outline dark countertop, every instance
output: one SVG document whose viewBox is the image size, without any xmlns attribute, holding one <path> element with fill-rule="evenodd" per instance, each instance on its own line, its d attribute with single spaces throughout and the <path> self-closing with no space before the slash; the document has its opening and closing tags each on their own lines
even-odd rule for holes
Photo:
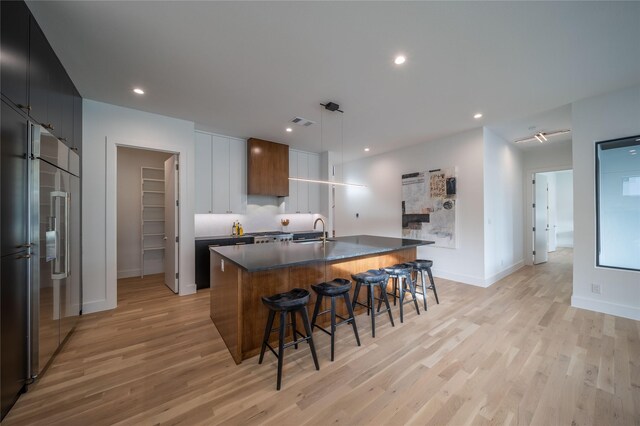
<svg viewBox="0 0 640 426">
<path fill-rule="evenodd" d="M 253 272 L 306 264 L 317 262 L 333 261 L 375 254 L 385 253 L 435 243 L 430 241 L 362 235 L 333 238 L 324 245 L 320 242 L 301 243 L 289 242 L 280 242 L 265 244 L 218 247 L 211 247 L 210 250 L 215 252 L 249 272 Z"/>
<path fill-rule="evenodd" d="M 239 240 L 253 238 L 253 236 L 244 234 L 246 235 L 238 236 L 228 235 L 218 236 L 214 236 L 196 237 L 195 240 L 196 241 L 221 240 Z"/>
<path fill-rule="evenodd" d="M 241 236 L 228 235 L 210 236 L 196 237 L 194 241 L 224 240 L 241 240 L 255 237 L 252 233 L 246 233 Z M 318 230 L 308 230 L 304 231 L 272 231 L 277 232 L 289 233 L 293 234 L 294 238 L 298 237 L 302 237 L 316 234 L 319 236 L 323 233 Z"/>
</svg>

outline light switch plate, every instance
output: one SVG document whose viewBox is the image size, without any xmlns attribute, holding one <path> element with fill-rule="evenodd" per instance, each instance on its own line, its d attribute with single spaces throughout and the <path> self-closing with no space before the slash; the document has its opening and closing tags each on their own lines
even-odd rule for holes
<svg viewBox="0 0 640 426">
<path fill-rule="evenodd" d="M 225 260 L 221 259 L 221 271 L 224 272 L 224 261 Z"/>
</svg>

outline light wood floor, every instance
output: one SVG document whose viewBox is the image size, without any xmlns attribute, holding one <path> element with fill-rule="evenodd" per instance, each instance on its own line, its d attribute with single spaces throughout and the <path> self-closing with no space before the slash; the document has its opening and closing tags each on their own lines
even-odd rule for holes
<svg viewBox="0 0 640 426">
<path fill-rule="evenodd" d="M 404 323 L 393 328 L 380 316 L 375 339 L 371 338 L 367 316 L 357 317 L 363 347 L 358 348 L 348 327 L 340 327 L 334 363 L 329 362 L 329 337 L 318 331 L 314 335 L 319 348 L 320 372 L 315 371 L 306 345 L 286 356 L 282 391 L 275 391 L 276 359 L 269 353 L 263 366 L 253 358 L 236 367 L 209 318 L 209 295 L 206 290 L 189 297 L 177 297 L 162 285 L 160 276 L 119 281 L 119 307 L 113 311 L 83 316 L 76 332 L 41 381 L 22 397 L 6 419 L 6 425 L 29 424 L 226 424 L 408 424 L 640 425 L 640 322 L 571 308 L 571 251 L 565 250 L 552 255 L 549 264 L 527 267 L 487 289 L 437 279 L 441 302 L 419 316 L 408 310 Z"/>
</svg>

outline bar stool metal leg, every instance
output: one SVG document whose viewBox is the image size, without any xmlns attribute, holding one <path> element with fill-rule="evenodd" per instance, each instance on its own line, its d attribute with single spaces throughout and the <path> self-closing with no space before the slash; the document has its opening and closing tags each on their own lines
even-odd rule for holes
<svg viewBox="0 0 640 426">
<path fill-rule="evenodd" d="M 336 327 L 336 310 L 335 297 L 331 297 L 331 311 L 330 315 L 331 319 L 331 334 L 330 338 L 331 342 L 331 361 L 334 361 L 334 346 Z"/>
<path fill-rule="evenodd" d="M 417 314 L 420 315 L 417 299 L 417 295 L 415 286 L 412 279 L 411 280 L 411 276 L 407 276 L 405 281 L 408 281 L 409 289 L 410 293 L 412 294 L 414 306 L 415 306 Z"/>
<path fill-rule="evenodd" d="M 322 299 L 323 299 L 323 295 L 321 294 L 317 294 L 316 299 L 315 307 L 313 312 L 311 325 L 312 331 L 315 327 L 317 317 L 320 311 Z"/>
<path fill-rule="evenodd" d="M 386 291 L 386 285 L 381 283 L 380 287 L 381 291 L 381 295 L 383 299 L 387 309 L 391 324 L 394 328 L 394 323 L 391 311 L 391 309 L 390 305 Z"/>
<path fill-rule="evenodd" d="M 319 370 L 319 365 L 312 336 L 312 332 L 307 312 L 306 307 L 302 307 L 300 310 L 302 316 L 305 329 L 306 333 L 309 338 L 307 341 L 310 347 L 311 352 L 316 369 Z"/>
<path fill-rule="evenodd" d="M 348 313 L 351 319 L 351 323 L 357 343 L 358 346 L 361 346 L 359 337 L 355 320 L 355 317 L 353 309 L 350 301 L 349 300 L 349 296 L 346 292 L 343 296 L 344 298 Z"/>
<path fill-rule="evenodd" d="M 374 310 L 375 302 L 375 298 L 373 289 L 371 285 L 367 285 L 368 290 L 368 294 L 369 298 L 368 305 L 370 306 L 371 314 L 372 338 L 373 337 L 375 337 L 375 314 Z M 386 288 L 384 291 L 386 295 Z"/>
<path fill-rule="evenodd" d="M 295 311 L 291 311 L 290 314 L 292 330 L 292 337 L 294 342 L 297 341 L 297 334 L 296 319 L 296 315 Z M 298 349 L 298 345 L 296 342 L 294 345 L 294 349 Z"/>
<path fill-rule="evenodd" d="M 267 342 L 269 338 L 273 325 L 275 315 L 275 311 L 269 310 L 268 318 L 264 336 L 260 355 L 259 360 L 259 364 L 261 364 L 263 360 L 265 351 L 267 346 Z"/>
<path fill-rule="evenodd" d="M 429 286 L 433 289 L 437 304 L 439 304 L 439 301 L 435 284 L 432 273 L 431 268 L 428 268 L 427 271 L 430 280 L 431 286 Z"/>
<path fill-rule="evenodd" d="M 280 390 L 281 386 L 282 369 L 284 356 L 284 342 L 286 323 L 286 311 L 280 311 L 279 338 L 278 362 L 277 383 L 277 390 Z"/>
<path fill-rule="evenodd" d="M 428 309 L 427 302 L 427 290 L 425 273 L 424 269 L 420 269 L 420 273 L 422 289 L 423 297 L 424 310 L 426 311 Z"/>
</svg>

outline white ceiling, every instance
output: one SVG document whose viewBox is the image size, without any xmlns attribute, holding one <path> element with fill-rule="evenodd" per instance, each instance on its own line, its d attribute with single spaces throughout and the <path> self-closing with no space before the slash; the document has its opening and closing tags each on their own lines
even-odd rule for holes
<svg viewBox="0 0 640 426">
<path fill-rule="evenodd" d="M 320 102 L 335 101 L 345 110 L 345 115 L 324 114 L 324 148 L 339 149 L 340 119 L 344 119 L 345 160 L 362 156 L 365 145 L 372 148 L 370 155 L 423 142 L 485 124 L 502 123 L 551 109 L 587 97 L 640 83 L 640 2 L 266 2 L 162 2 L 28 1 L 31 9 L 83 97 L 194 121 L 197 128 L 240 137 L 257 137 L 285 143 L 302 149 L 320 151 L 320 126 L 295 129 L 290 135 L 283 131 L 289 120 L 298 115 L 321 123 Z M 408 59 L 402 67 L 394 66 L 393 57 L 401 51 Z M 148 91 L 142 98 L 130 92 L 135 85 Z M 481 121 L 471 118 L 478 110 L 485 114 Z"/>
</svg>

